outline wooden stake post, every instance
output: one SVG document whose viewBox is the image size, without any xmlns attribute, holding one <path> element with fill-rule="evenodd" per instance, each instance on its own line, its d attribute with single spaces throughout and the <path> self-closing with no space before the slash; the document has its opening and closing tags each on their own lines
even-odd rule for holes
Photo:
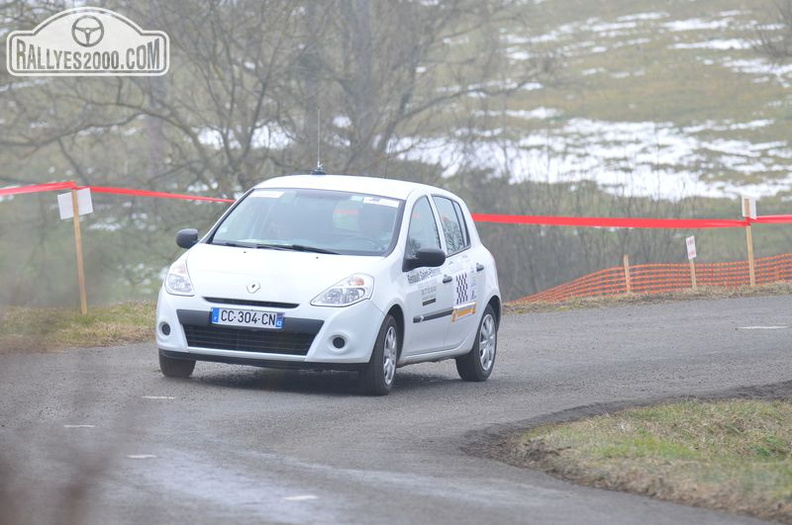
<svg viewBox="0 0 792 525">
<path fill-rule="evenodd" d="M 755 286 L 755 265 L 753 244 L 751 227 L 750 223 L 746 228 L 746 237 L 748 257 L 749 271 L 749 276 L 750 286 L 753 287 Z"/>
<path fill-rule="evenodd" d="M 750 221 L 746 227 L 746 237 L 748 258 L 750 287 L 755 287 L 755 265 L 753 243 L 750 219 L 757 219 L 756 206 L 756 202 L 754 199 L 747 197 L 742 197 L 742 215 Z"/>
<path fill-rule="evenodd" d="M 692 289 L 695 290 L 697 289 L 696 273 L 695 268 L 694 259 L 689 259 L 691 277 Z"/>
<path fill-rule="evenodd" d="M 71 192 L 75 241 L 78 276 L 80 295 L 81 312 L 83 316 L 87 314 L 87 298 L 85 281 L 82 242 L 79 213 L 79 206 L 77 190 L 72 188 Z"/>
<path fill-rule="evenodd" d="M 624 253 L 623 260 L 624 272 L 625 276 L 626 290 L 626 294 L 630 294 L 632 290 L 631 289 L 630 270 L 629 255 L 625 254 Z"/>
</svg>

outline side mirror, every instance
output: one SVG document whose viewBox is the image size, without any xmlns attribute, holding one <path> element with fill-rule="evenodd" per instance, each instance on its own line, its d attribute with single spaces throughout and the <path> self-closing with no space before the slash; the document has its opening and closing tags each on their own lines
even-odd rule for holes
<svg viewBox="0 0 792 525">
<path fill-rule="evenodd" d="M 197 244 L 198 240 L 198 230 L 191 228 L 179 230 L 176 237 L 176 242 L 179 247 L 183 248 L 188 249 Z"/>
<path fill-rule="evenodd" d="M 438 267 L 443 265 L 446 259 L 446 255 L 442 250 L 435 248 L 422 248 L 417 250 L 415 256 L 411 258 L 406 258 L 404 262 L 404 271 L 407 271 L 423 267 Z"/>
</svg>

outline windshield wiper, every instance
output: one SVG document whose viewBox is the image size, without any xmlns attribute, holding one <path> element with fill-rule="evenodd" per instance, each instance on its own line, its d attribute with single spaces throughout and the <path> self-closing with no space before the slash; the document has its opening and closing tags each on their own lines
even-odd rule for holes
<svg viewBox="0 0 792 525">
<path fill-rule="evenodd" d="M 338 252 L 317 247 L 297 244 L 298 245 L 291 245 L 291 249 L 299 251 L 318 253 L 325 254 L 338 254 Z"/>
<path fill-rule="evenodd" d="M 255 246 L 250 243 L 247 243 L 231 241 L 214 241 L 209 244 L 217 245 L 233 247 L 251 248 Z"/>
<path fill-rule="evenodd" d="M 326 254 L 338 254 L 337 252 L 317 247 L 298 244 L 286 244 L 264 243 L 258 243 L 255 248 L 285 250 L 317 253 Z"/>
</svg>

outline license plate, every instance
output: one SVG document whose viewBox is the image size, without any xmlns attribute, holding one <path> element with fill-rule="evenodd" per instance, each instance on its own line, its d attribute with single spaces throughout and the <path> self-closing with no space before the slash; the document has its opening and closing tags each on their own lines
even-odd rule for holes
<svg viewBox="0 0 792 525">
<path fill-rule="evenodd" d="M 212 310 L 211 320 L 212 324 L 229 326 L 250 327 L 271 329 L 278 330 L 283 328 L 284 318 L 284 313 L 255 310 L 251 310 L 224 308 L 214 307 Z"/>
</svg>

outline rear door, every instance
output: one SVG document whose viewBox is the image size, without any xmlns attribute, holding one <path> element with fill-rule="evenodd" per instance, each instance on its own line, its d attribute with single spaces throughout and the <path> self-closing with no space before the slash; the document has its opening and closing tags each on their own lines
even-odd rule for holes
<svg viewBox="0 0 792 525">
<path fill-rule="evenodd" d="M 444 346 L 448 348 L 456 348 L 463 344 L 468 337 L 478 329 L 479 291 L 484 283 L 479 283 L 483 276 L 483 272 L 478 271 L 471 244 L 469 232 L 460 204 L 451 198 L 435 195 L 433 201 L 438 212 L 447 255 L 446 268 L 447 276 L 451 278 L 452 312 Z"/>
</svg>

